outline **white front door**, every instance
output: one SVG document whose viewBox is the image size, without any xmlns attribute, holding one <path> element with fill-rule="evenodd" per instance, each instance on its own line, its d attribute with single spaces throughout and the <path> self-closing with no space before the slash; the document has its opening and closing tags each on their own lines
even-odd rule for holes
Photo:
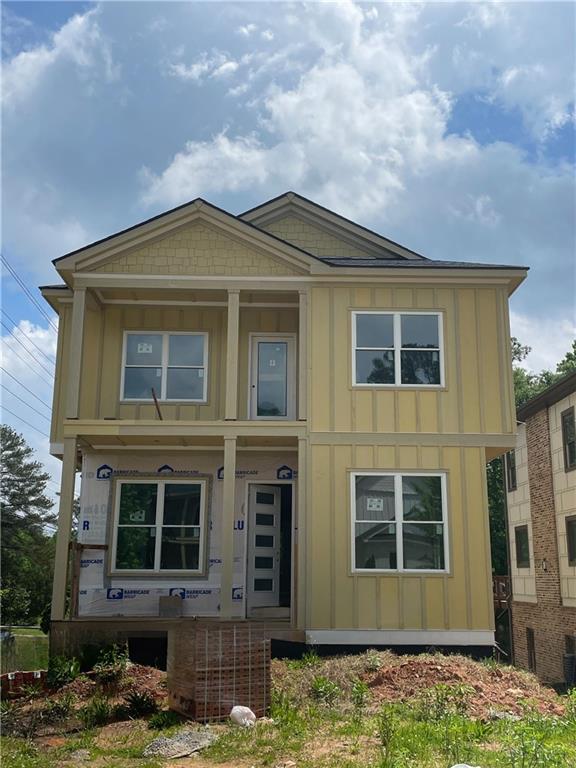
<svg viewBox="0 0 576 768">
<path fill-rule="evenodd" d="M 274 486 L 250 484 L 249 489 L 248 550 L 247 579 L 247 610 L 249 616 L 252 608 L 267 607 L 278 607 L 279 600 L 280 550 L 281 489 Z"/>
<path fill-rule="evenodd" d="M 295 385 L 296 379 L 295 356 L 295 336 L 270 335 L 272 336 L 252 336 L 251 350 L 250 417 L 254 419 L 295 419 Z"/>
</svg>

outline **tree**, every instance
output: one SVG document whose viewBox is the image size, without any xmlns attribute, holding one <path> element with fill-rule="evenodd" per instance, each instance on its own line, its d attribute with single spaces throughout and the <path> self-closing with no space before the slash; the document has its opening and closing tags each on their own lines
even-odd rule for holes
<svg viewBox="0 0 576 768">
<path fill-rule="evenodd" d="M 0 548 L 2 560 L 0 575 L 0 582 L 3 610 L 3 621 L 7 623 L 23 623 L 36 620 L 49 600 L 52 577 L 54 550 L 53 535 L 47 531 L 47 526 L 54 525 L 56 518 L 52 512 L 53 502 L 46 494 L 46 485 L 50 475 L 43 470 L 42 463 L 33 459 L 33 452 L 22 436 L 6 425 L 0 425 L 0 504 L 2 535 Z"/>
</svg>

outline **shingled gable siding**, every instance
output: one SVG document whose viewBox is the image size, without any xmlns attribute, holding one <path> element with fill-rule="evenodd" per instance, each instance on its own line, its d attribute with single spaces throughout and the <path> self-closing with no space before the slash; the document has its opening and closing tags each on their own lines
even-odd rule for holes
<svg viewBox="0 0 576 768">
<path fill-rule="evenodd" d="M 536 654 L 536 673 L 545 682 L 560 682 L 564 681 L 563 658 L 566 635 L 573 634 L 576 628 L 576 609 L 562 606 L 560 588 L 559 565 L 549 426 L 548 421 L 548 409 L 544 409 L 526 420 L 526 431 L 533 540 L 533 553 L 535 565 L 537 604 L 528 604 L 520 602 L 513 602 L 513 624 L 515 657 L 516 665 L 529 669 L 526 627 L 534 630 Z"/>
</svg>

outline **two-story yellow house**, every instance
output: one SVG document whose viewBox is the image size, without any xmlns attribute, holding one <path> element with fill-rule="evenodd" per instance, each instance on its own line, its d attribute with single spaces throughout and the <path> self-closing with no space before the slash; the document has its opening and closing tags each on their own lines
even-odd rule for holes
<svg viewBox="0 0 576 768">
<path fill-rule="evenodd" d="M 333 645 L 492 646 L 494 632 L 485 463 L 515 446 L 515 420 L 509 340 L 508 298 L 526 276 L 526 268 L 430 260 L 291 192 L 237 216 L 198 199 L 55 260 L 63 284 L 41 289 L 60 319 L 51 442 L 63 465 L 52 614 L 54 644 L 58 647 L 95 637 L 155 634 L 192 617 L 266 622 L 273 637 Z M 71 546 L 75 473 L 82 471 L 77 543 Z"/>
</svg>

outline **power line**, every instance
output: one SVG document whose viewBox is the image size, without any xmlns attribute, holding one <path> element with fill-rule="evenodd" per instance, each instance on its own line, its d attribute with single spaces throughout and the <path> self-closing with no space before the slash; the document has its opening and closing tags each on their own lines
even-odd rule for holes
<svg viewBox="0 0 576 768">
<path fill-rule="evenodd" d="M 43 432 L 36 427 L 5 407 L 3 407 L 3 411 L 4 411 L 19 420 L 45 437 L 49 439 L 49 435 Z"/>
<path fill-rule="evenodd" d="M 8 262 L 4 255 L 1 255 L 1 259 L 5 266 L 29 299 L 39 312 L 48 322 L 51 327 L 57 332 L 58 330 L 57 326 L 53 323 L 51 318 L 40 304 L 17 273 Z"/>
<path fill-rule="evenodd" d="M 37 400 L 51 411 L 51 406 L 35 394 L 29 389 L 18 379 L 10 373 L 0 366 L 0 370 L 6 375 L 12 379 L 20 386 L 24 389 Z"/>
<path fill-rule="evenodd" d="M 55 360 L 52 356 L 45 353 L 34 341 L 29 335 L 25 334 L 23 330 L 19 326 L 7 313 L 2 307 L 2 312 L 5 316 L 9 322 L 11 322 L 14 327 L 19 329 L 26 337 L 27 341 L 34 346 L 37 351 L 44 356 L 50 365 L 55 365 Z"/>
<path fill-rule="evenodd" d="M 29 351 L 18 337 L 13 334 L 11 330 L 4 322 L 0 320 L 0 323 L 8 332 L 14 339 L 33 359 L 49 376 L 53 378 L 54 374 L 46 368 L 43 365 L 40 361 L 36 359 L 33 353 Z M 22 360 L 28 365 L 30 365 L 29 362 Z M 11 350 L 16 353 L 16 350 Z"/>
<path fill-rule="evenodd" d="M 49 422 L 50 422 L 50 418 L 47 417 L 32 406 L 26 401 L 18 395 L 14 393 L 10 390 L 3 384 L 0 385 L 4 389 L 11 395 L 27 406 L 42 418 Z"/>
</svg>

